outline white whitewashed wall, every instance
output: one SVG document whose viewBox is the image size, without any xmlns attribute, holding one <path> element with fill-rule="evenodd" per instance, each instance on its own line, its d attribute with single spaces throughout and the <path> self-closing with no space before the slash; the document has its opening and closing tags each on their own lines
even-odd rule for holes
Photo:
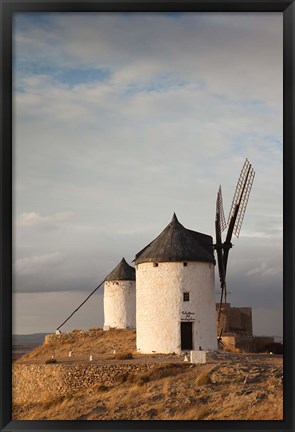
<svg viewBox="0 0 295 432">
<path fill-rule="evenodd" d="M 104 286 L 104 327 L 125 328 L 136 328 L 136 294 L 135 281 L 105 281 Z"/>
<path fill-rule="evenodd" d="M 214 265 L 210 263 L 196 262 L 187 262 L 187 267 L 181 262 L 160 262 L 156 268 L 153 263 L 144 263 L 136 265 L 136 328 L 137 348 L 140 352 L 147 353 L 157 352 L 164 353 L 181 353 L 181 329 L 180 322 L 188 320 L 193 322 L 193 350 L 198 350 L 200 346 L 204 350 L 217 350 L 216 314 L 215 304 Z M 183 291 L 190 291 L 190 302 L 183 302 Z"/>
</svg>

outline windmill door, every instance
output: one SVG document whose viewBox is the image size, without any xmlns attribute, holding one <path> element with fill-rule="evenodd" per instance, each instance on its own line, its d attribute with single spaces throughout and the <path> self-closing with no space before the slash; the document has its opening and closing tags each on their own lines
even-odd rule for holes
<svg viewBox="0 0 295 432">
<path fill-rule="evenodd" d="M 193 349 L 192 338 L 192 322 L 181 322 L 181 350 L 191 350 Z"/>
</svg>

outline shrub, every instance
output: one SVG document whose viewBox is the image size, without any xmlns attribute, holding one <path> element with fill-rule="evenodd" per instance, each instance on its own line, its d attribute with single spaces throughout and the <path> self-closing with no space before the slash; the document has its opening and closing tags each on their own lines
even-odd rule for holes
<svg viewBox="0 0 295 432">
<path fill-rule="evenodd" d="M 128 353 L 119 353 L 114 356 L 114 359 L 124 360 L 133 359 L 133 356 L 131 352 L 126 352 Z"/>
<path fill-rule="evenodd" d="M 153 369 L 149 374 L 149 375 L 151 379 L 149 380 L 156 380 L 170 376 L 175 376 L 187 370 L 187 365 L 181 364 L 171 364 L 173 363 L 162 366 Z"/>
<path fill-rule="evenodd" d="M 169 365 L 161 366 L 157 367 L 147 372 L 139 374 L 132 375 L 130 376 L 128 381 L 140 385 L 142 385 L 148 382 L 156 381 L 163 378 L 168 377 L 175 376 L 187 370 L 187 366 L 186 365 L 178 364 L 167 364 Z"/>
<path fill-rule="evenodd" d="M 200 374 L 197 379 L 197 385 L 200 386 L 210 384 L 212 384 L 212 381 L 209 375 L 207 375 L 209 374 L 204 372 Z"/>
<path fill-rule="evenodd" d="M 105 384 L 102 384 L 98 385 L 96 389 L 98 389 L 96 390 L 100 392 L 104 392 L 110 389 L 108 388 L 110 387 L 103 385 Z"/>
<path fill-rule="evenodd" d="M 130 380 L 131 382 L 136 384 L 140 386 L 145 384 L 150 381 L 151 381 L 151 377 L 147 374 L 141 374 L 139 375 L 132 375 Z"/>
<path fill-rule="evenodd" d="M 117 382 L 120 384 L 121 384 L 127 381 L 129 377 L 129 373 L 128 372 L 124 372 L 120 374 L 116 377 Z"/>
<path fill-rule="evenodd" d="M 57 363 L 57 360 L 53 358 L 47 360 L 46 359 L 45 364 L 53 364 Z"/>
<path fill-rule="evenodd" d="M 208 408 L 204 407 L 202 408 L 198 411 L 197 418 L 197 420 L 201 420 L 205 418 L 210 412 L 210 410 Z"/>
<path fill-rule="evenodd" d="M 157 367 L 146 372 L 138 373 L 132 373 L 124 372 L 117 376 L 117 382 L 121 384 L 122 383 L 126 382 L 139 385 L 140 386 L 145 384 L 149 382 L 156 381 L 163 378 L 171 376 L 175 376 L 184 371 L 187 370 L 187 365 L 179 364 L 167 364 L 169 365 L 161 366 Z"/>
</svg>

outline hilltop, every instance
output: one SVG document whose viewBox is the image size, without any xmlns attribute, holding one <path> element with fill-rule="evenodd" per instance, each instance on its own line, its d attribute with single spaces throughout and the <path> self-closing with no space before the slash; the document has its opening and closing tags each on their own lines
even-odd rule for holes
<svg viewBox="0 0 295 432">
<path fill-rule="evenodd" d="M 131 353 L 133 355 L 137 355 L 136 350 L 136 331 L 132 329 L 121 330 L 117 329 L 111 329 L 106 332 L 99 328 L 94 328 L 87 331 L 75 330 L 71 332 L 58 335 L 54 334 L 47 335 L 44 339 L 43 345 L 37 347 L 30 352 L 23 356 L 17 361 L 21 363 L 28 362 L 36 363 L 43 362 L 53 357 L 58 361 L 64 363 L 86 362 L 92 354 L 94 362 L 101 361 L 106 361 L 114 358 L 114 350 L 119 354 Z M 71 357 L 68 356 L 71 350 Z"/>
<path fill-rule="evenodd" d="M 279 420 L 283 418 L 283 394 L 282 390 L 283 362 L 281 355 L 234 353 L 221 352 L 208 354 L 206 364 L 193 365 L 183 361 L 183 356 L 172 355 L 145 355 L 137 353 L 135 345 L 136 330 L 112 330 L 92 329 L 86 332 L 78 330 L 65 334 L 47 336 L 43 345 L 23 356 L 14 363 L 13 380 L 13 420 L 43 419 L 96 420 L 152 419 L 175 420 L 195 419 L 212 420 Z M 89 360 L 91 354 L 94 360 Z"/>
</svg>

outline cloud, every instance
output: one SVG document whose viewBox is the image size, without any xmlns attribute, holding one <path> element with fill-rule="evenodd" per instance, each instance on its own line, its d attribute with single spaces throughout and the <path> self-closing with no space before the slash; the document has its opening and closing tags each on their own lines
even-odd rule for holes
<svg viewBox="0 0 295 432">
<path fill-rule="evenodd" d="M 60 264 L 63 258 L 59 251 L 52 253 L 47 255 L 35 256 L 17 259 L 15 263 L 15 271 L 20 275 L 32 275 L 41 272 L 45 270 L 49 270 L 48 273 L 52 270 L 52 267 L 56 267 L 57 264 Z"/>
<path fill-rule="evenodd" d="M 277 276 L 277 275 L 282 276 L 282 270 L 281 266 L 273 267 L 268 266 L 266 262 L 262 262 L 259 266 L 250 270 L 246 272 L 246 276 L 256 276 L 256 275 L 262 278 L 266 277 L 270 277 Z"/>
<path fill-rule="evenodd" d="M 228 214 L 241 167 L 246 157 L 253 163 L 256 174 L 240 236 L 230 254 L 228 282 L 234 304 L 270 308 L 282 302 L 282 192 L 283 188 L 282 99 L 282 14 L 145 14 L 18 14 L 15 21 L 14 94 L 14 207 L 15 235 L 14 252 L 17 262 L 14 290 L 19 293 L 81 292 L 88 293 L 116 266 L 123 256 L 130 262 L 136 253 L 157 236 L 169 222 L 175 210 L 182 225 L 214 236 L 215 201 L 218 188 L 222 184 L 225 213 Z"/>
<path fill-rule="evenodd" d="M 26 21 L 21 17 L 23 24 L 15 35 L 16 49 L 20 54 L 20 58 L 31 62 L 38 56 L 39 62 L 58 68 L 76 67 L 82 65 L 105 67 L 115 72 L 115 83 L 120 84 L 144 82 L 169 71 L 190 81 L 195 77 L 196 72 L 210 84 L 210 91 L 219 94 L 224 94 L 247 98 L 251 95 L 256 99 L 267 99 L 270 104 L 282 97 L 282 89 L 279 85 L 274 88 L 271 84 L 281 71 L 282 61 L 282 26 L 277 25 L 282 22 L 281 14 L 237 14 L 228 15 L 218 13 L 185 15 L 176 21 L 162 14 L 134 14 L 126 16 L 121 14 L 59 15 L 48 17 L 46 26 L 42 20 L 31 22 L 29 15 Z M 267 79 L 263 72 L 266 64 L 268 68 Z M 279 63 L 277 53 L 281 53 Z"/>
<path fill-rule="evenodd" d="M 58 228 L 58 223 L 66 221 L 72 218 L 73 214 L 72 212 L 59 212 L 51 214 L 52 215 L 42 216 L 34 211 L 29 213 L 25 213 L 21 214 L 18 221 L 18 226 L 22 227 L 44 226 L 48 226 Z"/>
<path fill-rule="evenodd" d="M 58 233 L 39 233 L 39 242 L 26 240 L 33 236 L 30 232 L 27 237 L 23 236 L 23 241 L 26 247 L 16 249 L 17 256 L 14 267 L 14 282 L 13 291 L 21 293 L 56 292 L 66 291 L 90 293 L 114 268 L 124 256 L 129 263 L 134 259 L 135 253 L 141 249 L 145 238 L 150 238 L 146 233 L 140 236 L 133 233 L 120 233 L 120 225 L 113 234 L 104 231 L 105 227 L 100 231 L 94 228 L 87 228 L 72 226 L 62 242 Z M 36 255 L 40 250 L 45 251 L 57 245 L 61 247 L 61 251 L 48 254 Z"/>
</svg>

